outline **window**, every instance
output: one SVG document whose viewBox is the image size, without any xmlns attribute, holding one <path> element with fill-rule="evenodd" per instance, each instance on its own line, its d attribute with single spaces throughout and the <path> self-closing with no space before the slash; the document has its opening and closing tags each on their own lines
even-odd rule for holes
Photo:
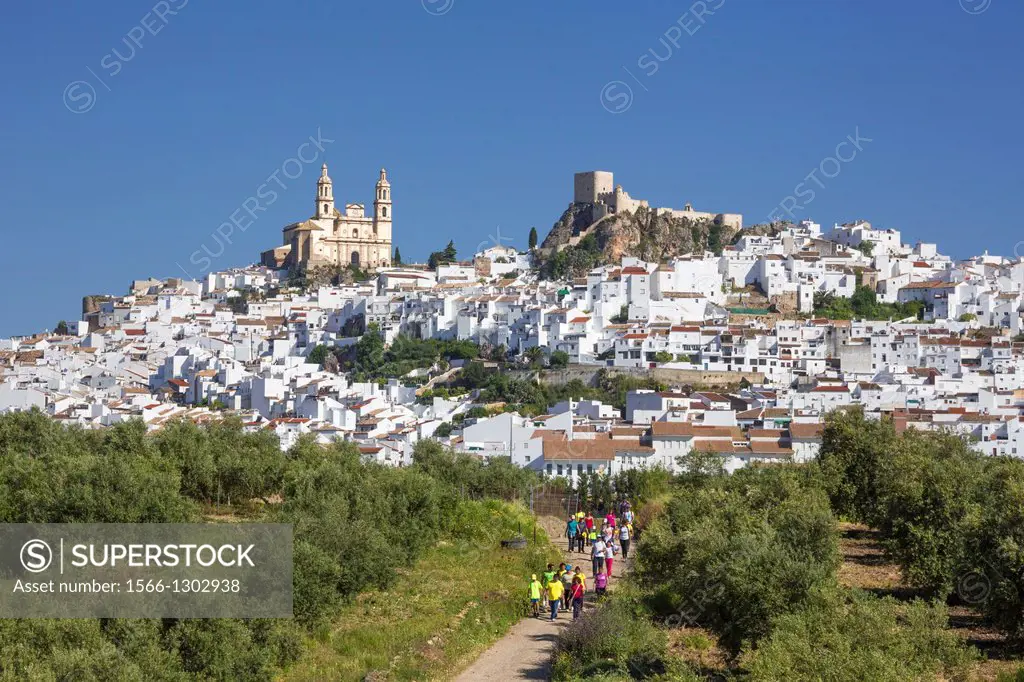
<svg viewBox="0 0 1024 682">
<path fill-rule="evenodd" d="M 593 472 L 593 465 L 589 464 L 587 466 L 587 472 L 588 474 L 592 474 Z"/>
<path fill-rule="evenodd" d="M 559 464 L 558 466 L 557 464 L 557 475 L 562 477 L 563 473 L 563 465 Z"/>
<path fill-rule="evenodd" d="M 546 471 L 549 476 L 552 474 L 552 465 L 553 464 L 549 463 L 546 466 Z"/>
</svg>

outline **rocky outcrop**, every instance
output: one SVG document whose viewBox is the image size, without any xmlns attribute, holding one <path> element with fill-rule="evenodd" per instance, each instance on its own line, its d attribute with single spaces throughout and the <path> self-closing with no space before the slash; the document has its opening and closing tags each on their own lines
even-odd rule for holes
<svg viewBox="0 0 1024 682">
<path fill-rule="evenodd" d="M 574 204 L 568 208 L 554 225 L 541 246 L 542 252 L 550 257 L 559 251 L 579 246 L 583 239 L 588 239 L 586 246 L 600 250 L 600 260 L 606 263 L 619 262 L 623 256 L 631 256 L 654 262 L 661 262 L 680 255 L 709 251 L 720 253 L 723 246 L 732 243 L 736 233 L 733 228 L 710 220 L 696 221 L 643 207 L 635 211 L 612 214 L 595 221 L 594 204 Z"/>
<path fill-rule="evenodd" d="M 741 230 L 735 235 L 735 239 L 745 236 L 765 236 L 774 237 L 778 236 L 783 229 L 794 226 L 791 222 L 782 221 L 780 222 L 757 224 L 746 227 Z"/>
</svg>

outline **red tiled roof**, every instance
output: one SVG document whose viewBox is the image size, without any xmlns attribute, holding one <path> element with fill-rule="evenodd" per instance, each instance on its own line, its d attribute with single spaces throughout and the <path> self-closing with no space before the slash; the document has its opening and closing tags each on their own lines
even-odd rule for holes
<svg viewBox="0 0 1024 682">
<path fill-rule="evenodd" d="M 792 439 L 810 440 L 815 439 L 820 439 L 824 429 L 824 424 L 820 423 L 810 423 L 790 422 L 789 428 Z"/>
<path fill-rule="evenodd" d="M 654 454 L 654 448 L 640 445 L 640 438 L 624 439 L 599 438 L 595 439 L 577 439 L 569 441 L 563 438 L 544 438 L 543 443 L 543 456 L 546 461 L 596 461 L 611 462 L 618 453 Z"/>
</svg>

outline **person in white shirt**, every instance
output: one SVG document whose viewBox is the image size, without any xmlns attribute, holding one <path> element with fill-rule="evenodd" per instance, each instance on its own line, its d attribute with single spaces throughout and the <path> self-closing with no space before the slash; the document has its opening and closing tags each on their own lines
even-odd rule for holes
<svg viewBox="0 0 1024 682">
<path fill-rule="evenodd" d="M 619 542 L 621 546 L 623 558 L 628 558 L 628 550 L 630 545 L 631 537 L 630 530 L 632 525 L 625 523 L 619 529 Z"/>
<path fill-rule="evenodd" d="M 607 546 L 602 537 L 599 536 L 592 545 L 592 554 L 593 572 L 595 576 L 605 567 L 606 548 Z"/>
</svg>

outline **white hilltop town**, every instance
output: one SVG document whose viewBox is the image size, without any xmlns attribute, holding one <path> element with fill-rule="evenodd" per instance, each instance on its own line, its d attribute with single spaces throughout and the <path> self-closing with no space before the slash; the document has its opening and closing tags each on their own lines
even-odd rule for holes
<svg viewBox="0 0 1024 682">
<path fill-rule="evenodd" d="M 366 459 L 393 466 L 409 465 L 417 440 L 433 438 L 484 459 L 501 456 L 556 478 L 657 466 L 678 470 L 680 455 L 702 450 L 718 454 L 730 471 L 754 462 L 806 461 L 817 457 L 826 412 L 857 404 L 871 417 L 891 416 L 898 429 L 948 429 L 965 435 L 984 454 L 1024 456 L 1024 334 L 1024 262 L 986 254 L 955 261 L 928 243 L 904 244 L 900 232 L 859 221 L 824 229 L 812 221 L 782 224 L 764 234 L 748 231 L 719 253 L 691 253 L 659 264 L 629 257 L 561 281 L 540 279 L 537 252 L 498 244 L 460 260 L 442 252 L 429 266 L 397 263 L 392 248 L 392 195 L 386 171 L 379 172 L 372 214 L 361 203 L 336 207 L 327 166 L 316 184 L 313 217 L 285 226 L 282 244 L 262 254 L 258 265 L 210 273 L 202 280 L 134 280 L 127 295 L 85 297 L 82 318 L 51 333 L 0 340 L 0 412 L 38 409 L 59 422 L 91 429 L 139 419 L 154 431 L 177 419 L 207 422 L 239 417 L 245 429 L 274 432 L 286 450 L 304 435 L 320 443 L 354 441 Z M 603 171 L 576 174 L 572 196 L 606 212 L 632 210 L 638 205 Z M 361 275 L 317 282 L 296 275 L 323 265 Z M 696 213 L 689 205 L 680 212 L 741 227 L 741 215 Z M 606 386 L 631 379 L 624 401 Z M 438 348 L 425 363 L 414 349 Z"/>
</svg>

